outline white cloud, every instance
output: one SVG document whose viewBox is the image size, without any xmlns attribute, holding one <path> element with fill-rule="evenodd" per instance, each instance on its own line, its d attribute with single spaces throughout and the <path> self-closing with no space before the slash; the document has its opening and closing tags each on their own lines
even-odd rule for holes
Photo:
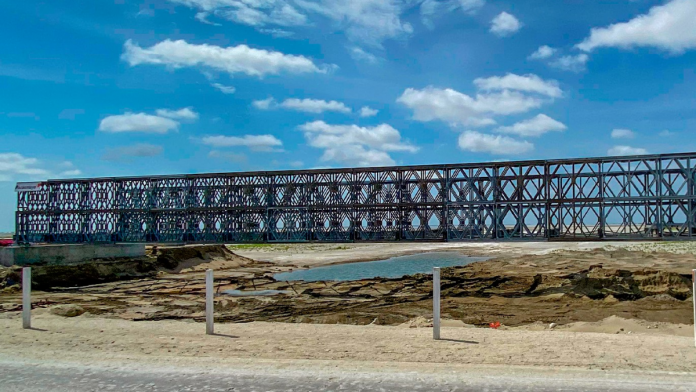
<svg viewBox="0 0 696 392">
<path fill-rule="evenodd" d="M 14 178 L 18 178 L 20 181 L 23 178 L 34 178 L 37 176 L 48 176 L 50 172 L 38 166 L 40 162 L 37 158 L 29 158 L 17 153 L 0 153 L 0 181 L 10 181 Z"/>
<path fill-rule="evenodd" d="M 636 47 L 655 47 L 677 55 L 687 50 L 696 48 L 696 2 L 692 0 L 673 0 L 665 4 L 652 7 L 647 14 L 640 15 L 627 22 L 614 24 L 606 27 L 592 29 L 589 37 L 576 46 L 587 53 L 599 47 L 615 47 L 625 49 Z"/>
<path fill-rule="evenodd" d="M 343 103 L 333 100 L 329 101 L 313 99 L 305 99 L 289 98 L 280 103 L 277 103 L 274 98 L 271 97 L 264 100 L 257 100 L 252 102 L 252 106 L 261 110 L 267 110 L 274 109 L 279 107 L 284 109 L 310 113 L 321 113 L 329 111 L 331 112 L 350 113 L 352 110 Z"/>
<path fill-rule="evenodd" d="M 558 50 L 547 45 L 544 45 L 539 47 L 536 51 L 529 56 L 528 59 L 537 60 L 546 59 L 552 57 L 557 51 Z"/>
<path fill-rule="evenodd" d="M 414 110 L 414 119 L 420 121 L 442 120 L 453 125 L 459 124 L 471 126 L 483 126 L 492 125 L 496 123 L 492 116 L 522 113 L 541 106 L 545 101 L 535 96 L 529 96 L 515 91 L 505 90 L 501 92 L 482 94 L 477 94 L 475 98 L 452 89 L 439 89 L 431 86 L 421 90 L 407 88 L 397 101 Z"/>
<path fill-rule="evenodd" d="M 289 31 L 281 29 L 274 28 L 272 29 L 259 29 L 260 32 L 264 34 L 268 34 L 274 37 L 275 38 L 286 38 L 290 37 L 294 35 L 294 32 Z"/>
<path fill-rule="evenodd" d="M 195 19 L 202 23 L 207 24 L 214 26 L 220 26 L 220 24 L 211 21 L 207 18 L 211 15 L 210 14 L 209 12 L 199 12 L 195 14 Z"/>
<path fill-rule="evenodd" d="M 434 19 L 441 14 L 452 12 L 459 9 L 463 12 L 469 14 L 473 14 L 485 5 L 485 0 L 424 0 L 420 6 L 420 11 L 423 24 L 430 28 L 434 28 Z"/>
<path fill-rule="evenodd" d="M 534 145 L 530 142 L 517 140 L 506 136 L 498 135 L 490 135 L 472 131 L 465 131 L 459 136 L 458 145 L 460 149 L 473 152 L 494 154 L 501 155 L 514 155 L 527 153 L 534 149 Z"/>
<path fill-rule="evenodd" d="M 387 124 L 382 124 L 372 127 L 360 127 L 356 125 L 332 125 L 328 124 L 323 121 L 315 121 L 304 124 L 298 128 L 304 131 L 309 140 L 311 145 L 315 147 L 326 148 L 349 144 L 360 144 L 368 146 L 372 148 L 388 151 L 403 151 L 416 152 L 418 148 L 407 143 L 402 142 L 400 132 L 394 128 Z"/>
<path fill-rule="evenodd" d="M 176 110 L 164 109 L 160 109 L 156 110 L 156 114 L 161 117 L 164 117 L 176 120 L 197 120 L 199 117 L 198 113 L 197 113 L 190 108 L 181 108 L 183 109 Z"/>
<path fill-rule="evenodd" d="M 268 110 L 275 106 L 276 104 L 275 99 L 271 97 L 268 98 L 263 100 L 256 100 L 252 102 L 252 106 L 258 109 L 263 110 Z"/>
<path fill-rule="evenodd" d="M 18 153 L 9 152 L 5 153 L 0 153 L 0 181 L 27 181 L 45 179 L 56 177 L 66 178 L 67 177 L 73 177 L 81 175 L 82 171 L 74 167 L 72 162 L 65 162 L 54 164 L 50 164 L 43 162 L 36 158 L 27 157 Z M 52 169 L 46 169 L 47 165 Z"/>
<path fill-rule="evenodd" d="M 306 16 L 300 12 L 286 1 L 278 0 L 265 0 L 259 1 L 251 0 L 168 0 L 171 2 L 202 10 L 196 14 L 196 19 L 204 23 L 214 24 L 207 19 L 212 13 L 217 17 L 239 23 L 257 27 L 268 25 L 293 26 L 299 26 L 304 25 L 308 22 Z"/>
<path fill-rule="evenodd" d="M 365 62 L 369 64 L 376 64 L 381 60 L 373 54 L 366 51 L 360 47 L 354 46 L 349 49 L 349 53 L 354 60 L 359 61 Z"/>
<path fill-rule="evenodd" d="M 67 178 L 76 177 L 82 175 L 82 171 L 76 168 L 72 162 L 68 161 L 64 161 L 64 162 L 57 164 L 52 165 L 54 173 L 57 169 L 57 176 L 61 178 Z M 51 175 L 52 177 L 55 175 Z"/>
<path fill-rule="evenodd" d="M 245 135 L 241 137 L 233 136 L 216 135 L 203 137 L 201 143 L 218 148 L 229 147 L 246 147 L 254 151 L 275 152 L 282 151 L 283 142 L 272 135 L 265 134 L 267 135 Z"/>
<path fill-rule="evenodd" d="M 332 100 L 330 101 L 311 99 L 302 99 L 292 98 L 284 100 L 279 106 L 286 109 L 310 113 L 322 113 L 326 111 L 330 111 L 344 113 L 350 113 L 351 109 L 344 104 L 344 103 Z"/>
<path fill-rule="evenodd" d="M 320 159 L 325 162 L 331 161 L 340 163 L 344 165 L 351 166 L 371 167 L 380 166 L 391 166 L 396 164 L 395 162 L 387 152 L 371 149 L 367 149 L 363 146 L 359 145 L 347 145 L 340 148 L 327 148 Z"/>
<path fill-rule="evenodd" d="M 299 7 L 306 11 L 321 15 L 333 21 L 345 34 L 350 41 L 373 47 L 381 47 L 384 40 L 405 37 L 411 34 L 413 29 L 410 24 L 401 20 L 400 16 L 409 6 L 408 2 L 392 0 L 371 0 L 349 1 L 323 0 L 310 1 L 304 0 L 295 0 Z"/>
<path fill-rule="evenodd" d="M 611 133 L 611 137 L 614 139 L 625 138 L 629 139 L 634 138 L 635 134 L 634 132 L 628 129 L 613 129 Z"/>
<path fill-rule="evenodd" d="M 550 62 L 549 65 L 556 68 L 567 71 L 576 72 L 581 72 L 586 69 L 586 65 L 589 59 L 589 55 L 583 53 L 576 55 L 571 55 L 563 56 L 555 60 Z"/>
<path fill-rule="evenodd" d="M 540 114 L 532 118 L 519 122 L 511 126 L 500 127 L 494 130 L 495 132 L 502 133 L 513 134 L 522 137 L 538 137 L 548 132 L 557 131 L 563 131 L 567 129 L 567 126 L 560 122 L 544 114 Z"/>
<path fill-rule="evenodd" d="M 393 165 L 394 161 L 387 152 L 393 151 L 417 152 L 418 148 L 401 140 L 401 135 L 399 131 L 387 124 L 382 124 L 372 127 L 360 127 L 356 125 L 331 125 L 321 121 L 314 121 L 300 126 L 309 145 L 324 150 L 321 161 L 333 161 L 348 165 L 369 166 Z"/>
<path fill-rule="evenodd" d="M 232 86 L 229 86 L 218 83 L 212 83 L 211 85 L 218 90 L 225 94 L 233 94 L 236 92 L 236 88 Z"/>
<path fill-rule="evenodd" d="M 509 36 L 517 32 L 522 26 L 521 22 L 514 16 L 506 12 L 502 12 L 494 18 L 491 22 L 490 32 L 500 37 L 504 37 Z"/>
<path fill-rule="evenodd" d="M 72 170 L 67 170 L 59 173 L 59 176 L 63 178 L 75 177 L 78 176 L 82 175 L 82 171 L 78 169 L 70 169 Z"/>
<path fill-rule="evenodd" d="M 373 109 L 367 106 L 363 106 L 360 110 L 360 116 L 363 117 L 371 117 L 377 115 L 379 111 L 375 109 Z"/>
<path fill-rule="evenodd" d="M 104 160 L 111 161 L 117 161 L 131 158 L 154 157 L 162 154 L 164 150 L 162 146 L 142 143 L 133 145 L 113 148 L 107 150 L 103 157 Z"/>
<path fill-rule="evenodd" d="M 174 41 L 167 39 L 148 48 L 143 48 L 129 40 L 124 44 L 124 51 L 121 58 L 131 66 L 146 64 L 166 65 L 173 68 L 192 67 L 206 67 L 226 72 L 232 75 L 240 73 L 252 76 L 262 77 L 266 75 L 284 72 L 300 74 L 305 73 L 326 73 L 332 66 L 321 68 L 314 64 L 312 60 L 300 55 L 289 55 L 278 52 L 251 48 L 245 45 L 240 45 L 232 47 L 223 47 L 205 44 L 190 44 L 183 40 Z"/>
<path fill-rule="evenodd" d="M 382 41 L 408 36 L 413 30 L 410 24 L 401 20 L 401 14 L 415 4 L 411 1 L 391 0 L 370 0 L 348 1 L 322 0 L 168 0 L 202 11 L 212 13 L 217 17 L 258 28 L 266 26 L 278 26 L 287 27 L 315 25 L 319 18 L 326 18 L 352 42 L 374 47 L 381 47 Z M 463 4 L 476 0 L 457 0 Z"/>
<path fill-rule="evenodd" d="M 115 115 L 109 116 L 101 120 L 98 130 L 104 132 L 114 133 L 131 132 L 138 132 L 164 134 L 169 132 L 178 130 L 180 123 L 169 118 L 142 113 L 132 113 L 128 112 L 121 115 Z"/>
<path fill-rule="evenodd" d="M 302 26 L 307 24 L 307 16 L 301 13 L 294 7 L 286 2 L 280 1 L 238 1 L 234 2 L 230 2 L 233 6 L 228 8 L 215 10 L 215 15 L 234 22 L 251 26 L 258 27 L 269 25 L 275 25 L 287 27 L 296 26 Z"/>
<path fill-rule="evenodd" d="M 486 91 L 515 90 L 545 95 L 554 98 L 562 97 L 562 91 L 555 80 L 550 80 L 546 81 L 534 74 L 520 75 L 509 73 L 501 77 L 497 76 L 485 78 L 478 78 L 474 80 L 474 84 L 481 90 Z"/>
<path fill-rule="evenodd" d="M 637 148 L 629 146 L 622 145 L 618 145 L 609 149 L 607 153 L 611 156 L 635 155 L 642 155 L 647 154 L 647 150 L 643 148 Z"/>
</svg>

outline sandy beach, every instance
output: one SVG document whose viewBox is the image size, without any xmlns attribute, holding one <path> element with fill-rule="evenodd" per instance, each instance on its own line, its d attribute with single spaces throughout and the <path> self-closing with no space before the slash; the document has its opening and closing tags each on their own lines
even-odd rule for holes
<svg viewBox="0 0 696 392">
<path fill-rule="evenodd" d="M 58 317 L 43 309 L 35 315 L 32 330 L 22 330 L 19 314 L 4 314 L 0 320 L 0 328 L 5 338 L 0 341 L 0 357 L 47 361 L 54 360 L 112 365 L 135 362 L 163 365 L 185 365 L 191 362 L 198 366 L 222 367 L 242 363 L 252 364 L 261 361 L 272 361 L 279 364 L 311 360 L 310 366 L 326 366 L 340 360 L 341 367 L 402 370 L 436 368 L 444 363 L 450 366 L 476 365 L 553 367 L 602 370 L 646 370 L 668 372 L 693 372 L 696 362 L 692 327 L 687 325 L 650 324 L 612 318 L 593 325 L 568 326 L 563 329 L 533 331 L 528 328 L 500 330 L 455 326 L 443 327 L 441 341 L 433 341 L 431 328 L 337 325 L 270 323 L 216 324 L 216 335 L 206 337 L 204 323 L 179 321 L 133 322 L 84 315 L 72 318 Z M 589 331 L 593 329 L 598 332 L 572 332 L 576 330 Z"/>
</svg>

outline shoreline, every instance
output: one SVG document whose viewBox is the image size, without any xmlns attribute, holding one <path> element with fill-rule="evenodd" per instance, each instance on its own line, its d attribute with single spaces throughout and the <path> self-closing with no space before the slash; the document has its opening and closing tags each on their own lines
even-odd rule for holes
<svg viewBox="0 0 696 392">
<path fill-rule="evenodd" d="M 238 255 L 259 261 L 272 263 L 276 265 L 292 265 L 298 268 L 310 268 L 319 266 L 383 260 L 395 257 L 434 252 L 458 252 L 470 257 L 488 257 L 493 258 L 546 253 L 561 250 L 591 250 L 613 246 L 619 248 L 641 244 L 639 242 L 566 242 L 530 241 L 482 241 L 480 242 L 428 242 L 396 243 L 392 242 L 376 243 L 337 243 L 333 244 L 315 243 L 280 244 L 265 244 L 256 248 L 249 248 L 238 245 L 226 245 L 228 249 Z"/>
</svg>

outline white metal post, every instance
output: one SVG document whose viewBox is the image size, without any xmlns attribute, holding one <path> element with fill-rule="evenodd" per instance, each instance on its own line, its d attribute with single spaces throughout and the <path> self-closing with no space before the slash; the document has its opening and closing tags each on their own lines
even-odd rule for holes
<svg viewBox="0 0 696 392">
<path fill-rule="evenodd" d="M 22 294 L 23 302 L 23 313 L 22 311 L 23 327 L 25 329 L 31 329 L 31 267 L 26 267 L 22 269 L 22 286 L 23 296 Z"/>
<path fill-rule="evenodd" d="M 692 271 L 692 281 L 693 287 L 692 292 L 692 296 L 694 307 L 694 331 L 695 347 L 696 345 L 696 269 L 695 269 L 693 270 Z"/>
<path fill-rule="evenodd" d="M 433 337 L 435 341 L 440 339 L 440 267 L 434 267 L 433 270 Z"/>
<path fill-rule="evenodd" d="M 210 335 L 214 334 L 214 295 L 213 272 L 212 268 L 206 271 L 206 334 Z"/>
</svg>

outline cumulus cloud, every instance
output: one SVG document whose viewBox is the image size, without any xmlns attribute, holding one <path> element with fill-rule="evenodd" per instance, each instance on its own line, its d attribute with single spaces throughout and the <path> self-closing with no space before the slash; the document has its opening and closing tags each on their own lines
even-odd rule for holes
<svg viewBox="0 0 696 392">
<path fill-rule="evenodd" d="M 269 99 L 253 101 L 252 104 L 255 108 L 262 110 L 268 110 L 278 108 L 303 112 L 310 113 L 336 112 L 343 113 L 350 113 L 352 110 L 343 103 L 333 100 L 329 101 L 313 99 L 305 99 L 289 98 L 278 104 L 273 98 L 267 98 Z"/>
<path fill-rule="evenodd" d="M 544 45 L 539 47 L 536 51 L 529 56 L 528 59 L 534 60 L 538 60 L 545 59 L 552 57 L 557 51 L 558 50 L 547 45 Z"/>
<path fill-rule="evenodd" d="M 640 15 L 626 22 L 613 24 L 606 27 L 592 29 L 589 37 L 576 46 L 587 53 L 601 47 L 615 47 L 625 49 L 636 47 L 654 47 L 675 54 L 681 54 L 687 50 L 696 48 L 696 30 L 694 26 L 696 19 L 696 2 L 692 0 L 673 0 L 665 4 L 652 7 L 647 14 Z"/>
<path fill-rule="evenodd" d="M 647 154 L 647 150 L 643 148 L 639 148 L 623 145 L 618 145 L 613 147 L 608 150 L 607 154 L 611 156 L 636 155 L 642 155 Z"/>
<path fill-rule="evenodd" d="M 190 108 L 183 108 L 178 110 L 162 109 L 157 109 L 155 115 L 143 113 L 134 113 L 128 112 L 121 115 L 111 115 L 101 120 L 98 130 L 104 132 L 114 133 L 133 132 L 153 133 L 162 134 L 178 130 L 180 125 L 180 121 L 186 120 L 191 121 L 197 120 L 199 115 Z"/>
<path fill-rule="evenodd" d="M 512 35 L 518 31 L 519 31 L 522 26 L 521 22 L 514 16 L 506 12 L 502 12 L 494 18 L 491 22 L 490 32 L 500 37 L 506 37 Z"/>
<path fill-rule="evenodd" d="M 362 127 L 355 125 L 331 125 L 321 121 L 315 121 L 304 124 L 298 128 L 304 132 L 305 138 L 310 146 L 324 149 L 321 161 L 333 161 L 348 165 L 365 166 L 374 166 L 393 165 L 394 161 L 388 153 L 393 151 L 416 152 L 418 148 L 408 143 L 402 141 L 400 132 L 386 123 L 371 127 Z"/>
<path fill-rule="evenodd" d="M 497 114 L 506 114 L 521 113 L 539 107 L 542 103 L 540 99 L 533 97 L 529 97 L 517 92 L 505 91 L 501 93 L 478 95 L 475 98 L 451 89 L 440 89 L 430 86 L 420 90 L 409 88 L 396 100 L 414 111 L 413 119 L 424 122 L 438 120 L 444 121 L 454 125 L 458 124 L 472 126 L 483 126 L 492 125 L 496 123 L 490 116 Z"/>
<path fill-rule="evenodd" d="M 350 113 L 352 110 L 343 103 L 333 100 L 329 101 L 312 99 L 303 99 L 291 98 L 284 101 L 280 104 L 280 107 L 291 110 L 312 113 L 322 113 L 326 111 L 330 111 L 344 113 Z"/>
<path fill-rule="evenodd" d="M 0 181 L 10 181 L 14 178 L 34 178 L 37 176 L 48 176 L 48 171 L 38 166 L 40 162 L 37 158 L 29 158 L 17 153 L 0 153 Z"/>
<path fill-rule="evenodd" d="M 232 86 L 229 86 L 218 83 L 212 83 L 211 85 L 215 88 L 220 91 L 224 94 L 233 94 L 236 92 L 236 88 Z"/>
<path fill-rule="evenodd" d="M 363 117 L 371 117 L 377 115 L 379 111 L 375 109 L 373 109 L 367 106 L 363 106 L 360 110 L 360 116 Z"/>
<path fill-rule="evenodd" d="M 576 72 L 581 72 L 586 69 L 586 65 L 589 59 L 588 55 L 584 53 L 574 55 L 569 55 L 563 56 L 550 62 L 549 61 L 549 65 L 555 68 L 567 71 Z"/>
<path fill-rule="evenodd" d="M 81 175 L 82 171 L 76 168 L 73 163 L 68 161 L 51 165 L 36 158 L 27 157 L 19 153 L 10 152 L 0 153 L 0 181 L 30 181 L 40 179 L 46 179 L 56 177 L 73 177 Z"/>
<path fill-rule="evenodd" d="M 567 126 L 560 122 L 544 114 L 540 114 L 532 118 L 519 122 L 511 126 L 507 126 L 496 128 L 494 132 L 512 134 L 522 137 L 538 137 L 546 133 L 556 131 L 563 131 L 567 129 Z"/>
<path fill-rule="evenodd" d="M 457 10 L 460 10 L 467 14 L 473 14 L 485 5 L 485 0 L 424 0 L 420 6 L 420 11 L 422 22 L 424 25 L 430 28 L 434 28 L 434 20 L 437 16 Z"/>
<path fill-rule="evenodd" d="M 252 106 L 258 109 L 263 110 L 268 110 L 272 108 L 276 103 L 274 98 L 270 97 L 269 98 L 261 100 L 256 100 L 252 102 Z"/>
<path fill-rule="evenodd" d="M 245 45 L 226 47 L 204 44 L 191 44 L 183 40 L 174 41 L 167 39 L 148 48 L 141 47 L 129 40 L 124 45 L 124 51 L 121 58 L 131 66 L 146 64 L 163 65 L 174 68 L 193 67 L 204 67 L 226 72 L 232 75 L 241 73 L 251 76 L 261 77 L 285 72 L 297 74 L 308 73 L 325 73 L 333 67 L 318 67 L 312 60 L 300 55 L 290 55 L 279 52 L 251 48 Z"/>
<path fill-rule="evenodd" d="M 430 86 L 420 90 L 409 87 L 396 101 L 414 110 L 414 119 L 420 121 L 431 121 L 438 120 L 446 122 L 452 125 L 483 126 L 492 125 L 497 122 L 492 118 L 497 115 L 507 115 L 521 113 L 537 108 L 563 95 L 556 81 L 546 81 L 535 75 L 523 75 L 508 74 L 502 77 L 479 78 L 474 81 L 480 92 L 473 97 L 452 89 L 441 89 Z"/>
<path fill-rule="evenodd" d="M 626 129 L 613 129 L 611 133 L 611 137 L 614 139 L 627 138 L 629 139 L 634 138 L 635 134 L 632 130 Z"/>
<path fill-rule="evenodd" d="M 116 161 L 125 160 L 132 158 L 154 157 L 162 154 L 164 150 L 162 146 L 142 143 L 143 144 L 138 144 L 113 148 L 107 150 L 103 157 L 104 160 L 111 161 Z"/>
<path fill-rule="evenodd" d="M 494 154 L 499 155 L 515 155 L 527 153 L 534 149 L 534 145 L 530 142 L 517 140 L 506 136 L 498 135 L 490 135 L 472 131 L 465 131 L 459 137 L 458 144 L 459 148 L 465 151 Z"/>
<path fill-rule="evenodd" d="M 534 74 L 520 75 L 509 73 L 501 77 L 497 76 L 485 78 L 478 78 L 474 80 L 474 84 L 481 90 L 485 91 L 502 90 L 515 90 L 527 92 L 536 93 L 554 98 L 562 97 L 562 91 L 555 80 L 546 81 Z"/>
<path fill-rule="evenodd" d="M 197 120 L 199 117 L 198 113 L 197 113 L 190 108 L 181 108 L 183 109 L 176 110 L 164 109 L 160 109 L 156 110 L 156 114 L 161 117 L 164 117 L 177 120 Z"/>
<path fill-rule="evenodd" d="M 133 132 L 138 132 L 164 134 L 169 132 L 178 130 L 180 123 L 169 118 L 142 113 L 134 113 L 128 112 L 121 115 L 115 115 L 109 116 L 101 120 L 98 130 L 104 132 L 114 133 Z"/>
<path fill-rule="evenodd" d="M 234 136 L 215 135 L 203 137 L 201 143 L 218 148 L 229 147 L 246 147 L 253 151 L 274 152 L 278 152 L 282 151 L 283 142 L 272 135 L 267 134 L 265 135 L 245 135 L 240 137 Z"/>
</svg>

